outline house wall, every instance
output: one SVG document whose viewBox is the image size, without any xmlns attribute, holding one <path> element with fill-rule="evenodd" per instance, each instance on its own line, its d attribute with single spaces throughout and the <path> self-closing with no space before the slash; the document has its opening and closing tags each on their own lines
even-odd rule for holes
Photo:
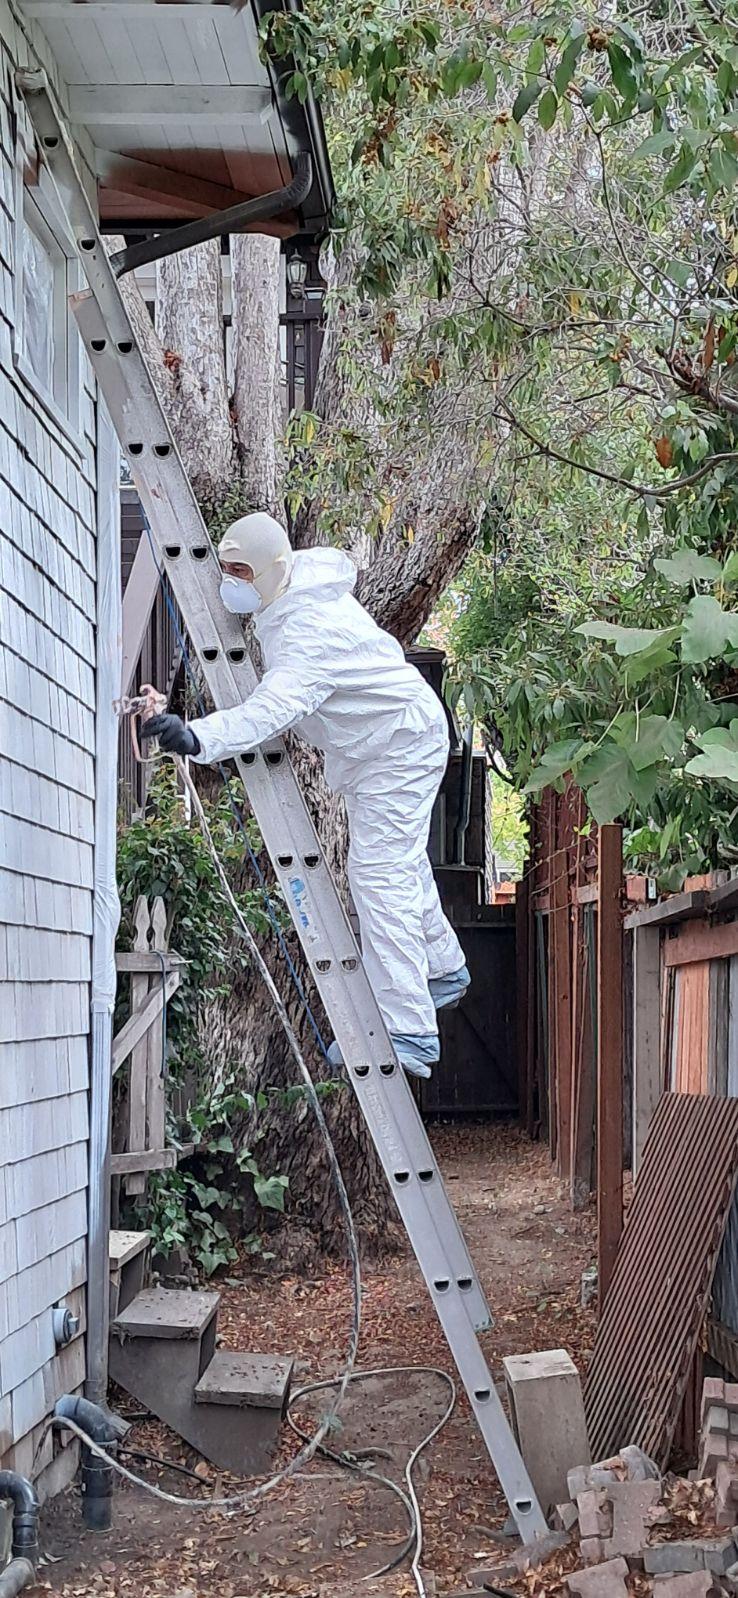
<svg viewBox="0 0 738 1598">
<path fill-rule="evenodd" d="M 0 639 L 0 1269 L 0 1466 L 29 1474 L 35 1459 L 42 1490 L 59 1487 L 75 1468 L 74 1450 L 47 1435 L 36 1458 L 44 1421 L 60 1394 L 79 1389 L 85 1377 L 85 1306 L 87 1195 L 88 1078 L 95 776 L 95 400 L 91 374 L 80 351 L 80 399 L 73 439 L 53 418 L 17 367 L 13 352 L 18 254 L 16 163 L 18 144 L 14 69 L 39 65 L 39 54 L 64 102 L 63 90 L 39 40 L 37 56 L 6 0 L 0 0 Z M 63 1350 L 55 1349 L 51 1308 L 61 1302 L 81 1318 L 78 1336 Z"/>
</svg>

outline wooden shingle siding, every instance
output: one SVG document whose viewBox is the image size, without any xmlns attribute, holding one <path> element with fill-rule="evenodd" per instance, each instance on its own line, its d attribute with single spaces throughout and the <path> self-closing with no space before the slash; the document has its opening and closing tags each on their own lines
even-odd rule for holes
<svg viewBox="0 0 738 1598">
<path fill-rule="evenodd" d="M 86 1036 L 54 1040 L 53 1049 L 46 1041 L 33 1040 L 22 1043 L 0 1044 L 0 1113 L 28 1103 L 55 1098 L 65 1098 L 86 1092 L 88 1067 Z M 23 1154 L 16 1154 L 17 1159 L 23 1159 Z"/>
<path fill-rule="evenodd" d="M 95 779 L 96 407 L 94 384 L 88 362 L 80 361 L 79 408 L 65 428 L 16 365 L 16 277 L 22 233 L 17 220 L 17 159 L 13 131 L 19 109 L 13 80 L 17 69 L 44 64 L 64 106 L 66 90 L 40 33 L 29 23 L 33 48 L 4 0 L 0 0 L 0 639 L 0 790 L 0 1466 L 27 1473 L 48 1470 L 58 1488 L 74 1469 L 76 1451 L 43 1434 L 43 1424 L 61 1393 L 78 1390 L 84 1381 L 90 994 Z M 80 1318 L 79 1334 L 65 1350 L 54 1346 L 51 1309 L 62 1301 Z M 91 151 L 77 148 L 78 157 L 93 190 Z"/>
<path fill-rule="evenodd" d="M 59 883 L 39 883 L 21 872 L 5 872 L 0 869 L 0 901 L 4 920 L 9 924 L 28 925 L 32 927 L 66 930 L 89 935 L 92 928 L 92 909 L 88 892 Z"/>
</svg>

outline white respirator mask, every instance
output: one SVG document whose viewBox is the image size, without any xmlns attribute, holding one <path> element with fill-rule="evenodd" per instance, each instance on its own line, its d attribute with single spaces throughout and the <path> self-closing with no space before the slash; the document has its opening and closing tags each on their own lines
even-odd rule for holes
<svg viewBox="0 0 738 1598">
<path fill-rule="evenodd" d="M 259 611 L 263 605 L 262 596 L 252 582 L 230 576 L 224 576 L 220 586 L 220 597 L 225 608 L 232 614 L 241 615 L 253 614 Z"/>
</svg>

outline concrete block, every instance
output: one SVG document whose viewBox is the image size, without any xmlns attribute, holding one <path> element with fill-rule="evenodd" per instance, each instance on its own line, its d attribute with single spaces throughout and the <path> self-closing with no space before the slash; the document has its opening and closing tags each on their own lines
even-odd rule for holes
<svg viewBox="0 0 738 1598">
<path fill-rule="evenodd" d="M 643 1562 L 646 1573 L 655 1576 L 688 1573 L 705 1570 L 704 1550 L 700 1542 L 666 1542 L 643 1548 Z"/>
<path fill-rule="evenodd" d="M 554 1529 L 570 1532 L 578 1524 L 578 1513 L 576 1505 L 570 1502 L 564 1502 L 556 1506 L 553 1516 Z"/>
<path fill-rule="evenodd" d="M 590 1456 L 579 1373 L 566 1350 L 549 1350 L 521 1356 L 510 1356 L 503 1361 L 514 1428 L 522 1454 L 544 1513 L 567 1496 L 567 1475 L 574 1467 L 589 1464 Z M 545 1448 L 541 1447 L 541 1438 L 547 1439 Z"/>
<path fill-rule="evenodd" d="M 687 1574 L 673 1576 L 657 1576 L 654 1580 L 654 1593 L 658 1593 L 659 1598 L 707 1598 L 714 1587 L 712 1575 L 707 1571 L 703 1570 Z"/>
<path fill-rule="evenodd" d="M 580 1554 L 586 1566 L 599 1565 L 604 1562 L 604 1543 L 602 1537 L 588 1537 L 580 1539 Z"/>
<path fill-rule="evenodd" d="M 611 1559 L 621 1557 L 632 1560 L 640 1557 L 641 1551 L 647 1540 L 647 1531 L 644 1522 L 647 1511 L 652 1508 L 659 1499 L 661 1490 L 660 1483 L 654 1481 L 618 1483 L 609 1490 L 613 1513 L 612 1537 L 605 1543 L 605 1557 Z"/>
<path fill-rule="evenodd" d="M 729 1411 L 738 1411 L 738 1383 L 734 1382 L 726 1382 L 724 1385 L 724 1397 L 723 1401 L 726 1405 Z"/>
<path fill-rule="evenodd" d="M 733 1535 L 714 1538 L 701 1539 L 698 1545 L 702 1551 L 705 1570 L 717 1576 L 725 1574 L 735 1562 L 736 1548 Z"/>
<path fill-rule="evenodd" d="M 729 1441 L 727 1436 L 711 1433 L 703 1444 L 699 1465 L 699 1478 L 704 1480 L 715 1477 L 719 1463 L 729 1458 Z"/>
<path fill-rule="evenodd" d="M 703 1423 L 708 1409 L 713 1405 L 722 1405 L 726 1403 L 726 1384 L 722 1379 L 714 1377 L 708 1377 L 704 1379 L 701 1403 L 701 1419 Z"/>
<path fill-rule="evenodd" d="M 729 1413 L 727 1407 L 723 1405 L 709 1405 L 703 1423 L 703 1431 L 708 1434 L 727 1434 L 729 1430 Z"/>
<path fill-rule="evenodd" d="M 612 1535 L 612 1517 L 609 1507 L 609 1500 L 605 1491 L 591 1489 L 577 1496 L 577 1504 L 580 1532 L 581 1536 L 586 1539 L 596 1538 Z"/>
<path fill-rule="evenodd" d="M 585 1570 L 580 1570 L 570 1574 L 565 1579 L 570 1593 L 576 1598 L 625 1598 L 627 1591 L 625 1583 L 629 1573 L 627 1562 L 620 1558 Z"/>
</svg>

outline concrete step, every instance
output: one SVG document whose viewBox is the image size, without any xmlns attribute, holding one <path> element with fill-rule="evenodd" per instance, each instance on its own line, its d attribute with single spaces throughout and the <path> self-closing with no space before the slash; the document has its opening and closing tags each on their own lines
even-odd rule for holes
<svg viewBox="0 0 738 1598">
<path fill-rule="evenodd" d="M 149 1288 L 139 1292 L 125 1310 L 118 1314 L 111 1328 L 111 1333 L 119 1339 L 160 1339 L 170 1341 L 200 1342 L 217 1313 L 219 1295 L 215 1292 L 201 1292 L 160 1288 Z"/>
<path fill-rule="evenodd" d="M 110 1293 L 110 1317 L 111 1323 L 132 1301 L 149 1281 L 151 1231 L 112 1230 L 109 1235 Z"/>
<path fill-rule="evenodd" d="M 227 1405 L 275 1410 L 279 1416 L 283 1413 L 289 1390 L 293 1366 L 293 1360 L 239 1351 L 219 1350 L 214 1357 L 195 1388 L 195 1401 L 200 1404 Z"/>
<path fill-rule="evenodd" d="M 111 1378 L 219 1468 L 244 1476 L 265 1474 L 271 1466 L 289 1390 L 292 1361 L 244 1352 L 215 1351 L 218 1293 L 159 1290 L 143 1290 L 111 1325 L 109 1364 Z"/>
</svg>

